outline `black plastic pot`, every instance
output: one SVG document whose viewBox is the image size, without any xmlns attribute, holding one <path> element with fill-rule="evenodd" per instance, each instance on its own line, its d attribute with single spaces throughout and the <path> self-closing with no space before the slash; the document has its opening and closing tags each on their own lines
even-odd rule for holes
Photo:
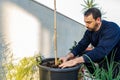
<svg viewBox="0 0 120 80">
<path fill-rule="evenodd" d="M 78 65 L 77 65 L 73 67 L 61 69 L 59 68 L 52 68 L 40 65 L 39 64 L 39 68 L 40 80 L 78 80 L 78 72 L 81 66 L 80 64 Z M 42 61 L 43 63 L 47 61 L 54 60 L 54 58 L 49 58 L 47 59 L 46 59 Z"/>
</svg>

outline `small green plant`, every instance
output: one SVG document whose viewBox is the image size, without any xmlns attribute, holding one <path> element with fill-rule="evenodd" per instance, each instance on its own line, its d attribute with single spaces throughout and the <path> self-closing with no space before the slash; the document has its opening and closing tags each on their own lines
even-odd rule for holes
<svg viewBox="0 0 120 80">
<path fill-rule="evenodd" d="M 40 61 L 41 59 L 40 58 L 42 57 L 38 56 L 37 59 L 39 58 L 39 61 L 36 61 L 36 57 L 35 56 L 33 57 L 25 57 L 22 59 L 16 64 L 12 62 L 6 65 L 7 72 L 6 76 L 7 80 L 36 80 L 34 79 L 34 75 L 36 71 L 37 66 L 36 68 L 36 66 L 42 61 Z"/>
<path fill-rule="evenodd" d="M 75 48 L 77 44 L 77 43 L 75 40 L 73 46 L 68 50 L 72 51 L 74 47 Z"/>
<path fill-rule="evenodd" d="M 42 63 L 42 57 L 39 55 L 36 56 L 36 60 L 38 64 L 38 65 Z"/>
<path fill-rule="evenodd" d="M 97 7 L 98 4 L 94 2 L 96 1 L 94 0 L 83 0 L 84 2 L 85 3 L 80 5 L 84 7 L 83 8 L 82 10 L 85 11 L 90 8 Z"/>
<path fill-rule="evenodd" d="M 62 61 L 58 59 L 57 62 L 58 60 L 58 65 L 62 64 Z"/>
</svg>

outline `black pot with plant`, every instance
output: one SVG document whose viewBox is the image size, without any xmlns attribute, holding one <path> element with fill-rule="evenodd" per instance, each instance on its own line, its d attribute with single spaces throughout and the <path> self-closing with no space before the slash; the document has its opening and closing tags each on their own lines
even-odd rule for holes
<svg viewBox="0 0 120 80">
<path fill-rule="evenodd" d="M 57 60 L 58 64 L 57 62 L 58 65 L 55 65 L 55 58 L 49 58 L 43 59 L 39 56 L 38 58 L 37 56 L 37 62 L 39 62 L 38 68 L 39 67 L 40 80 L 78 80 L 78 73 L 81 66 L 81 64 L 79 64 L 75 66 L 67 68 L 65 68 L 61 69 L 61 68 L 57 66 L 63 62 L 59 61 L 58 57 Z M 75 42 L 74 40 L 74 44 L 69 50 L 71 51 L 77 44 L 76 40 Z"/>
<path fill-rule="evenodd" d="M 38 66 L 39 68 L 40 80 L 78 80 L 78 72 L 81 65 L 80 64 L 72 67 L 62 69 L 57 66 L 53 65 L 55 64 L 54 60 L 56 59 L 53 58 L 48 58 L 41 61 L 43 62 L 39 65 Z"/>
<path fill-rule="evenodd" d="M 75 66 L 67 68 L 62 69 L 58 67 L 59 63 L 59 60 L 57 56 L 57 34 L 56 19 L 56 0 L 54 0 L 54 50 L 55 58 L 49 58 L 41 60 L 40 61 L 41 61 L 39 65 L 38 66 L 39 68 L 40 80 L 78 80 L 78 72 L 81 65 L 79 64 Z M 42 58 L 37 58 L 37 59 L 39 63 L 39 59 L 40 59 Z"/>
</svg>

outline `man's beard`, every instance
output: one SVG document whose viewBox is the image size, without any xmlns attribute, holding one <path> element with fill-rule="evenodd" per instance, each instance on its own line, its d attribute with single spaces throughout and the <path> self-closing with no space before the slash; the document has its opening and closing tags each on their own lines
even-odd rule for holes
<svg viewBox="0 0 120 80">
<path fill-rule="evenodd" d="M 97 23 L 96 23 L 93 28 L 88 28 L 89 31 L 97 31 L 95 30 L 99 27 Z"/>
</svg>

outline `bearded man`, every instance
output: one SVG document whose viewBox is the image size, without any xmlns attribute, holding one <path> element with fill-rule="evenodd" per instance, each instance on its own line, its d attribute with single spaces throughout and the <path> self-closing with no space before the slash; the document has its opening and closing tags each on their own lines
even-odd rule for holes
<svg viewBox="0 0 120 80">
<path fill-rule="evenodd" d="M 113 60 L 111 61 L 118 62 L 120 61 L 120 28 L 116 23 L 104 20 L 101 19 L 101 13 L 99 9 L 95 8 L 91 8 L 86 11 L 85 10 L 84 17 L 84 21 L 87 29 L 82 39 L 80 40 L 75 48 L 65 56 L 60 58 L 63 62 L 59 67 L 63 68 L 68 67 L 74 66 L 80 63 L 84 63 L 88 69 L 91 73 L 94 73 L 94 67 L 91 63 L 91 61 L 98 64 L 100 68 L 103 68 L 107 70 L 107 64 L 105 58 L 106 56 L 107 58 L 109 65 L 112 58 Z M 114 66 L 115 69 L 113 71 L 114 74 L 112 75 L 116 75 L 120 70 L 120 66 Z M 94 46 L 94 49 L 87 51 L 86 50 L 89 44 L 93 44 L 91 45 Z M 79 57 L 75 57 L 78 55 L 79 55 Z"/>
</svg>

